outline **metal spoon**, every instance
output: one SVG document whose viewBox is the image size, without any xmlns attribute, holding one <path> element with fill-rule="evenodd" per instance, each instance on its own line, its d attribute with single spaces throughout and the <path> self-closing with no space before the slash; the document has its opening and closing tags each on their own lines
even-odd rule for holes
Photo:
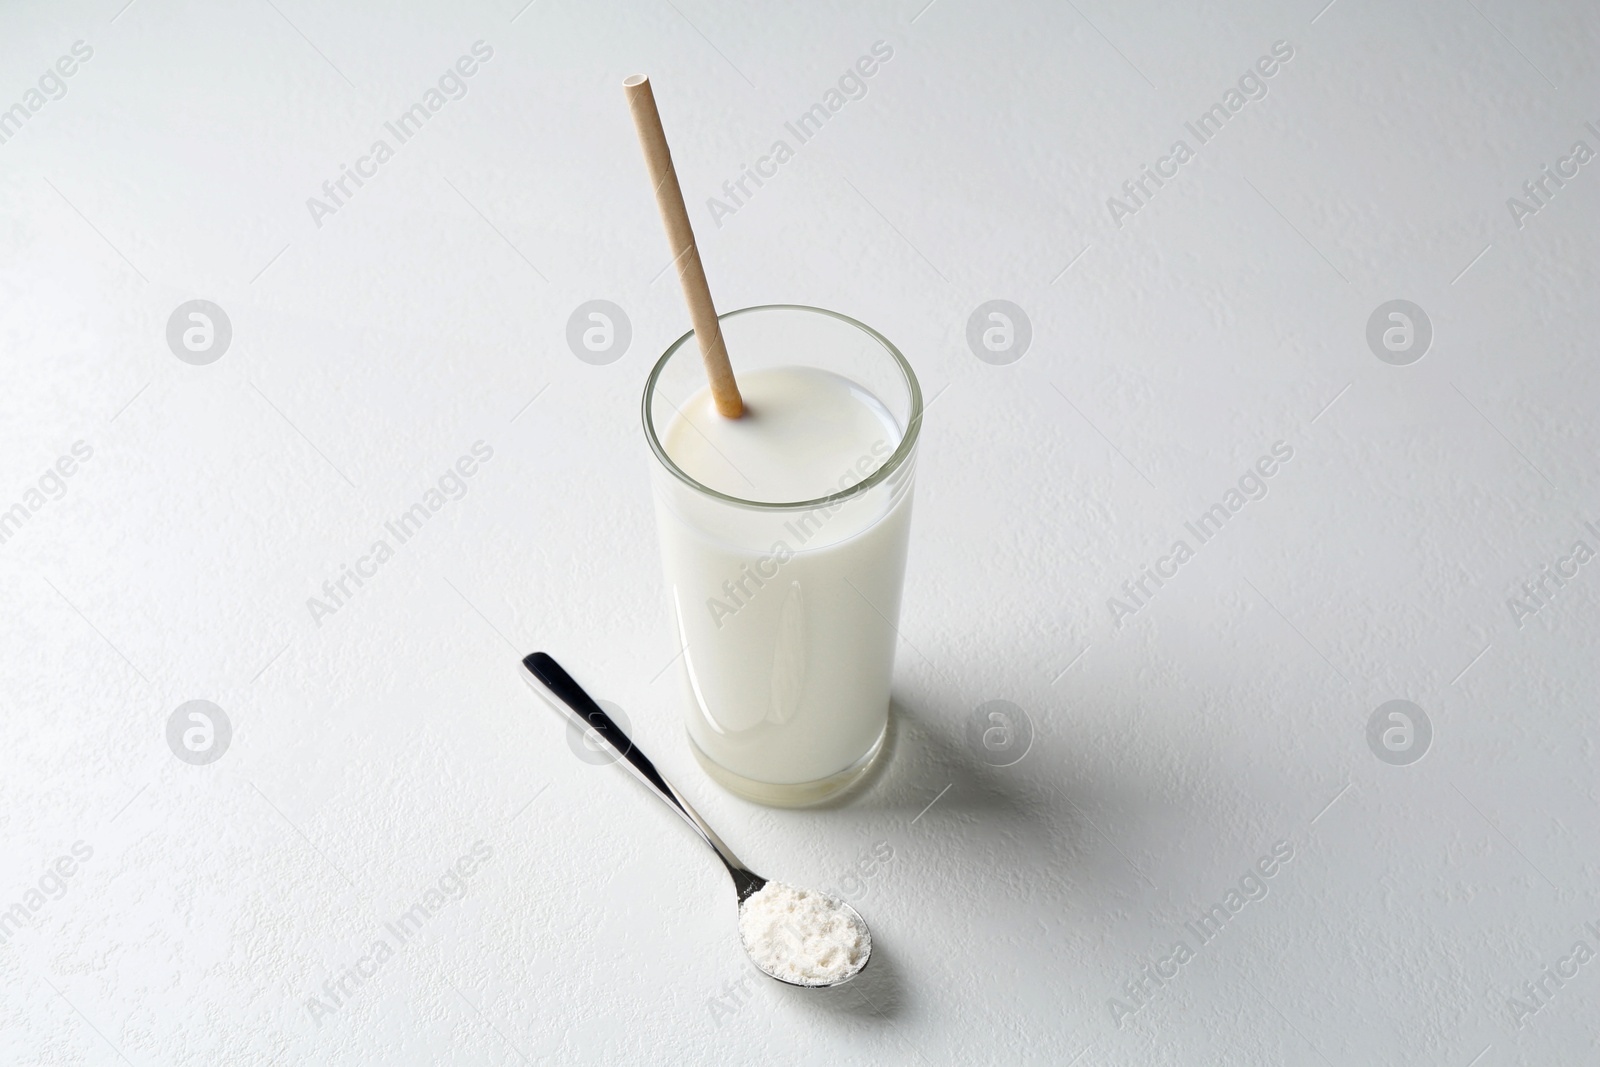
<svg viewBox="0 0 1600 1067">
<path fill-rule="evenodd" d="M 652 762 L 551 656 L 541 651 L 525 656 L 522 662 L 527 671 L 564 705 L 580 726 L 588 728 L 625 762 L 631 772 L 691 826 L 719 857 L 733 880 L 740 906 L 768 883 L 767 879 L 753 872 L 735 855 L 674 787 L 659 773 Z M 807 988 L 826 988 L 843 984 L 860 974 L 870 960 L 870 932 L 867 955 L 853 972 L 833 982 L 817 983 L 793 982 L 770 971 L 752 954 L 751 959 L 762 972 L 778 981 Z M 835 899 L 834 903 L 860 921 L 863 929 L 867 926 L 853 907 Z M 752 947 L 745 943 L 746 952 Z"/>
</svg>

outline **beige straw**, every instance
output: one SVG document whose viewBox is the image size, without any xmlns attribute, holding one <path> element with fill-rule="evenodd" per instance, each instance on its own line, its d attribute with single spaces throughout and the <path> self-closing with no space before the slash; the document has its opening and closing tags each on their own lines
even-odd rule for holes
<svg viewBox="0 0 1600 1067">
<path fill-rule="evenodd" d="M 644 74 L 630 75 L 623 84 L 671 249 L 710 383 L 717 411 L 727 418 L 739 418 L 745 408 L 729 360 L 717 316 L 649 80 Z"/>
</svg>

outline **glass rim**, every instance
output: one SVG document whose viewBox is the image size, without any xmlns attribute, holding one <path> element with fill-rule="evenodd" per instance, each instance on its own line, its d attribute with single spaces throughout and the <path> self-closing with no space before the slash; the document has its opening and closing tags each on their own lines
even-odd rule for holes
<svg viewBox="0 0 1600 1067">
<path fill-rule="evenodd" d="M 670 458 L 660 440 L 652 417 L 651 402 L 657 383 L 668 363 L 695 335 L 693 328 L 673 342 L 656 362 L 645 384 L 641 405 L 645 436 L 655 457 L 665 469 L 693 490 L 712 498 L 746 508 L 785 511 L 809 510 L 846 501 L 881 484 L 903 465 L 914 449 L 920 433 L 923 411 L 923 400 L 919 382 L 910 364 L 892 342 L 875 329 L 849 316 L 822 308 L 802 304 L 777 303 L 750 306 L 719 314 L 719 322 L 752 313 L 767 311 L 796 311 L 820 314 L 848 324 L 875 340 L 898 366 L 910 396 L 910 414 L 899 445 L 878 470 L 853 486 L 825 496 L 803 501 L 787 502 L 755 501 L 720 492 L 694 479 Z"/>
</svg>

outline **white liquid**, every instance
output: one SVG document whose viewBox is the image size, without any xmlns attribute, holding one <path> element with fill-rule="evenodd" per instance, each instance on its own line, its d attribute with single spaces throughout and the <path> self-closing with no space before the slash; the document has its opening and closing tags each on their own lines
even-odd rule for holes
<svg viewBox="0 0 1600 1067">
<path fill-rule="evenodd" d="M 702 500 L 659 509 L 665 572 L 682 641 L 690 738 L 715 763 L 756 782 L 793 784 L 816 781 L 847 769 L 872 749 L 886 726 L 910 509 L 909 486 L 897 496 L 887 481 L 842 505 L 797 511 L 747 509 Z M 738 381 L 748 410 L 738 421 L 717 415 L 707 388 L 683 406 L 660 439 L 675 463 L 698 482 L 730 496 L 762 502 L 800 502 L 826 496 L 858 483 L 880 467 L 899 445 L 904 431 L 878 400 L 853 382 L 820 369 L 787 367 L 741 372 Z"/>
</svg>

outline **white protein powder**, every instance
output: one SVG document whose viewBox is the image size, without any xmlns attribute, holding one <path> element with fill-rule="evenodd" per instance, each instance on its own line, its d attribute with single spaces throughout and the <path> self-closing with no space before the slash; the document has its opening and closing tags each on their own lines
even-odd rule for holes
<svg viewBox="0 0 1600 1067">
<path fill-rule="evenodd" d="M 862 919 L 838 899 L 819 892 L 771 881 L 743 902 L 740 909 L 739 930 L 746 949 L 760 969 L 784 981 L 804 985 L 828 985 L 852 976 L 863 968 L 871 951 L 871 935 Z"/>
</svg>

